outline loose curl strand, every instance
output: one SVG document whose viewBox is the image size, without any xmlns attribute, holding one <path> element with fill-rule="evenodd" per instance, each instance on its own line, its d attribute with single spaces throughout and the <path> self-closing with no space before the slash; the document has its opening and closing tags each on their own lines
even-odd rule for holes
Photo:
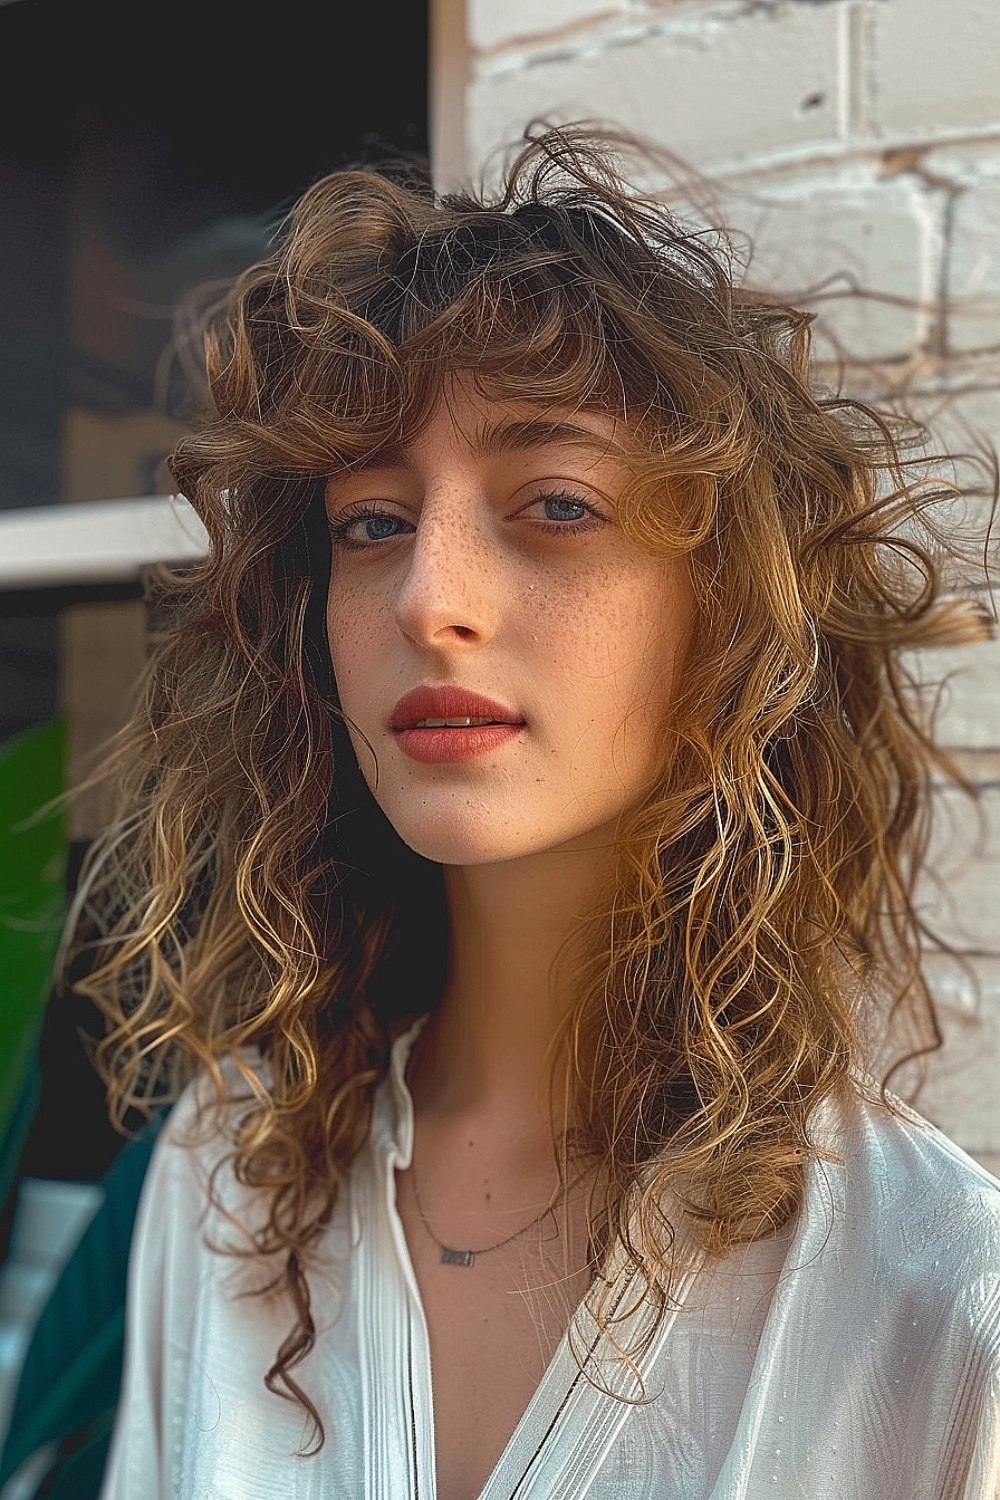
<svg viewBox="0 0 1000 1500">
<path fill-rule="evenodd" d="M 667 559 L 687 556 L 698 606 L 693 642 L 648 794 L 620 820 L 615 888 L 590 920 L 563 1037 L 574 1089 L 562 1157 L 602 1162 L 608 1187 L 592 1218 L 601 1263 L 618 1246 L 665 1308 L 675 1267 L 678 1218 L 712 1256 L 780 1228 L 799 1204 L 814 1108 L 860 1077 L 865 1032 L 901 1019 L 910 1053 L 936 1045 L 933 1007 L 922 976 L 914 884 L 927 848 L 931 772 L 953 774 L 904 665 L 908 649 L 987 635 L 983 606 L 955 593 L 927 517 L 949 489 L 928 460 L 908 453 L 898 423 L 867 405 L 811 388 L 809 317 L 737 285 L 725 244 L 626 185 L 611 141 L 568 127 L 529 138 L 496 194 L 434 196 L 417 173 L 342 170 L 314 184 L 293 211 L 272 254 L 242 275 L 204 340 L 211 408 L 172 456 L 172 473 L 208 529 L 205 563 L 158 579 L 162 627 L 148 666 L 142 703 L 112 758 L 118 815 L 91 851 L 71 920 L 78 985 L 108 1022 L 97 1055 L 114 1121 L 176 1095 L 196 1073 L 209 1076 L 220 1111 L 233 1105 L 221 1064 L 230 1058 L 247 1090 L 230 1160 L 237 1181 L 258 1189 L 269 1211 L 242 1254 L 279 1259 L 295 1322 L 266 1377 L 268 1388 L 303 1404 L 323 1445 L 323 1417 L 291 1373 L 314 1345 L 307 1262 L 370 1127 L 373 1096 L 401 1027 L 439 1002 L 447 970 L 447 922 L 441 870 L 403 845 L 364 786 L 337 701 L 323 623 L 331 557 L 321 498 L 326 477 L 420 431 L 449 378 L 462 377 L 487 397 L 620 415 L 635 451 L 620 523 L 637 544 Z M 618 1317 L 597 1276 L 594 1314 L 609 1335 Z"/>
</svg>

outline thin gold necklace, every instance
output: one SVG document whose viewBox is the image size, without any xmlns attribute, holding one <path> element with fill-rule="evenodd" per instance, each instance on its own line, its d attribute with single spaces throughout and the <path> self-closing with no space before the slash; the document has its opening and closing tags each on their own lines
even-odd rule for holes
<svg viewBox="0 0 1000 1500">
<path fill-rule="evenodd" d="M 512 1234 L 489 1246 L 478 1249 L 461 1249 L 447 1245 L 438 1238 L 431 1225 L 420 1198 L 415 1167 L 412 1162 L 410 1168 L 415 1205 L 420 1219 L 429 1237 L 440 1252 L 440 1263 L 469 1268 L 473 1266 L 477 1257 L 499 1249 L 524 1235 L 553 1213 L 561 1198 L 568 1194 L 586 1174 L 582 1174 L 564 1191 L 558 1187 L 553 1198 L 542 1212 Z"/>
</svg>

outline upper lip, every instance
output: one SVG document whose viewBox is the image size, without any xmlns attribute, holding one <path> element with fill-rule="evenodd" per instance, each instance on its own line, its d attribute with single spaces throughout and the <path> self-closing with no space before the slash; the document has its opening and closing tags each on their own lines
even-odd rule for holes
<svg viewBox="0 0 1000 1500">
<path fill-rule="evenodd" d="M 413 728 L 422 719 L 483 718 L 502 723 L 519 724 L 525 722 L 517 712 L 480 694 L 459 686 L 446 684 L 438 686 L 422 685 L 405 694 L 396 704 L 391 712 L 390 729 L 403 730 Z"/>
</svg>

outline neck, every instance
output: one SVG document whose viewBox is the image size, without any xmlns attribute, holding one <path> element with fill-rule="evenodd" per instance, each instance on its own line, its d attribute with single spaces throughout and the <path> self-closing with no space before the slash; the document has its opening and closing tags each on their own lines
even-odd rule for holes
<svg viewBox="0 0 1000 1500">
<path fill-rule="evenodd" d="M 575 963 L 579 939 L 610 875 L 611 841 L 592 835 L 585 848 L 567 847 L 493 865 L 445 867 L 451 936 L 451 970 L 442 1001 L 420 1038 L 409 1073 L 417 1112 L 457 1124 L 489 1125 L 526 1149 L 551 1149 L 552 1138 L 566 1127 L 566 1068 L 558 1052 L 559 1031 L 575 995 Z"/>
</svg>

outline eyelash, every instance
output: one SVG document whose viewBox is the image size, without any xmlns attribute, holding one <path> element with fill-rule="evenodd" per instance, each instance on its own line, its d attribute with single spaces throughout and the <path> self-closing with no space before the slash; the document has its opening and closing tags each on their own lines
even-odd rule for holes
<svg viewBox="0 0 1000 1500">
<path fill-rule="evenodd" d="M 380 541 L 395 540 L 400 533 L 390 537 L 369 539 L 361 542 L 349 538 L 347 534 L 350 528 L 360 521 L 368 519 L 382 518 L 392 520 L 402 520 L 389 512 L 379 510 L 377 505 L 372 503 L 346 513 L 338 520 L 330 519 L 330 532 L 333 540 L 347 550 L 364 550 L 378 545 Z"/>
<path fill-rule="evenodd" d="M 373 502 L 346 513 L 336 520 L 330 519 L 330 532 L 333 540 L 347 550 L 367 550 L 406 533 L 397 533 L 388 537 L 358 541 L 348 537 L 349 530 L 360 521 L 378 518 L 393 520 L 404 519 L 381 509 Z M 529 505 L 534 505 L 548 501 L 564 501 L 583 507 L 589 519 L 580 518 L 576 525 L 569 521 L 533 521 L 531 525 L 550 535 L 564 535 L 568 532 L 577 534 L 589 532 L 606 523 L 606 518 L 586 501 L 568 491 L 559 490 L 537 496 Z"/>
</svg>

